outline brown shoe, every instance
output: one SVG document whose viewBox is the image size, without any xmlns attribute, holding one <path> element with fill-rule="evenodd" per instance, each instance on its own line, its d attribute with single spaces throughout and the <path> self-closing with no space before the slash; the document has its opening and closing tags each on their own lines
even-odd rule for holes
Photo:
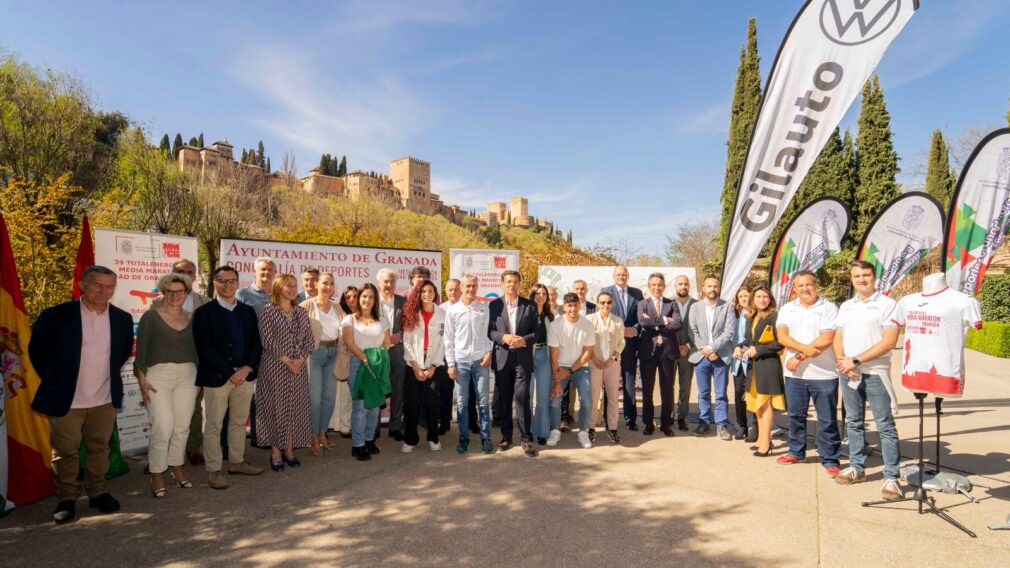
<svg viewBox="0 0 1010 568">
<path fill-rule="evenodd" d="M 254 466 L 246 462 L 242 462 L 238 464 L 229 463 L 228 468 L 228 474 L 237 474 L 253 476 L 262 474 L 265 469 Z"/>
<path fill-rule="evenodd" d="M 197 449 L 189 451 L 188 456 L 189 462 L 193 465 L 202 465 L 205 461 L 202 452 Z"/>
<path fill-rule="evenodd" d="M 228 488 L 229 484 L 224 474 L 220 471 L 213 472 L 210 472 L 208 476 L 208 484 L 213 489 L 219 490 Z"/>
</svg>

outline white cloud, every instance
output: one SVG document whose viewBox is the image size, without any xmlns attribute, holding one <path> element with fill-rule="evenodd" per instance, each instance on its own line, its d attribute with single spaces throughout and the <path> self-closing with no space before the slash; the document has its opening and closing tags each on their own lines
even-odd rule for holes
<svg viewBox="0 0 1010 568">
<path fill-rule="evenodd" d="M 728 133 L 731 100 L 724 100 L 706 107 L 682 114 L 675 119 L 675 131 L 684 134 L 724 134 Z"/>
</svg>

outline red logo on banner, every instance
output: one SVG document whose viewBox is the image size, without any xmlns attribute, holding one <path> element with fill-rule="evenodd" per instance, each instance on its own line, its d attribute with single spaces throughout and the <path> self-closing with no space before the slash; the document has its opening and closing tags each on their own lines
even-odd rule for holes
<svg viewBox="0 0 1010 568">
<path fill-rule="evenodd" d="M 163 257 L 172 258 L 179 258 L 181 255 L 181 243 L 176 243 L 162 242 L 162 253 Z"/>
<path fill-rule="evenodd" d="M 494 267 L 497 269 L 506 269 L 506 257 L 502 256 L 494 256 Z"/>
</svg>

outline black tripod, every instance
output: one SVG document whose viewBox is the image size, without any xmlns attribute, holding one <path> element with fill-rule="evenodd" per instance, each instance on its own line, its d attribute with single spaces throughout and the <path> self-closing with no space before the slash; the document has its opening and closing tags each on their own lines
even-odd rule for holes
<svg viewBox="0 0 1010 568">
<path fill-rule="evenodd" d="M 868 502 L 863 502 L 861 506 L 865 507 L 909 501 L 917 501 L 919 514 L 924 514 L 924 505 L 928 510 L 972 537 L 977 538 L 976 534 L 955 520 L 945 512 L 936 507 L 933 498 L 928 496 L 927 490 L 923 488 L 924 481 L 924 401 L 927 395 L 923 393 L 915 393 L 914 397 L 918 400 L 919 412 L 918 463 L 918 485 L 913 496 L 894 500 L 884 500 Z M 938 411 L 940 404 L 938 401 L 937 407 Z M 937 420 L 939 421 L 939 411 Z M 939 454 L 939 448 L 936 453 Z"/>
</svg>

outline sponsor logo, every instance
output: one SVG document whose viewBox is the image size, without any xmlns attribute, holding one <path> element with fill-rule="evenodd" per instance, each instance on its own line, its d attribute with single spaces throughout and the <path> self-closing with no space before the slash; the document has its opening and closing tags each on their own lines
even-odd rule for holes
<svg viewBox="0 0 1010 568">
<path fill-rule="evenodd" d="M 177 242 L 162 242 L 162 256 L 168 258 L 180 258 L 181 254 L 181 244 Z"/>
<path fill-rule="evenodd" d="M 902 225 L 906 230 L 913 231 L 919 227 L 925 216 L 925 210 L 922 206 L 914 205 L 906 213 L 902 221 Z"/>
<path fill-rule="evenodd" d="M 820 27 L 825 36 L 834 43 L 845 46 L 855 46 L 871 41 L 884 33 L 895 22 L 900 11 L 901 0 L 825 0 L 822 6 L 820 16 Z"/>
<path fill-rule="evenodd" d="M 493 259 L 495 269 L 506 269 L 506 258 L 503 256 L 494 256 Z"/>
</svg>

